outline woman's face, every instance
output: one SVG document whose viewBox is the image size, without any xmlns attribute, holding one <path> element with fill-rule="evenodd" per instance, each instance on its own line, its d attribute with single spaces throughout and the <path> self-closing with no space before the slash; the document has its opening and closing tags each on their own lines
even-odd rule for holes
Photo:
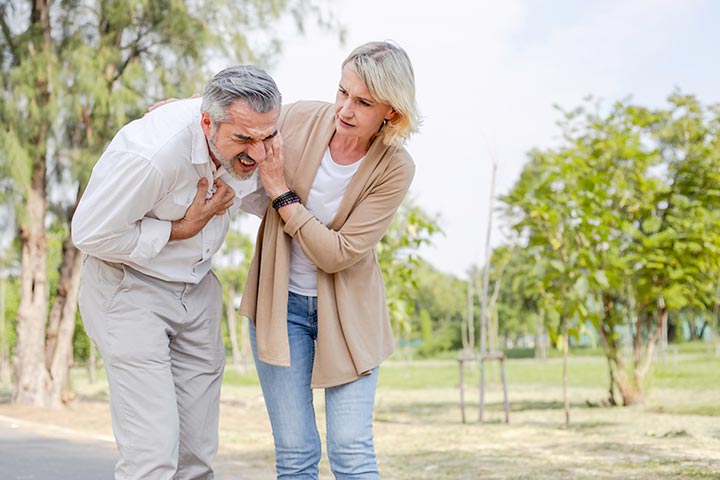
<svg viewBox="0 0 720 480">
<path fill-rule="evenodd" d="M 353 137 L 357 137 L 361 140 L 368 141 L 379 131 L 384 120 L 389 120 L 397 114 L 390 106 L 380 103 L 371 96 L 364 83 L 348 64 L 343 69 L 335 103 L 335 117 L 336 135 Z"/>
</svg>

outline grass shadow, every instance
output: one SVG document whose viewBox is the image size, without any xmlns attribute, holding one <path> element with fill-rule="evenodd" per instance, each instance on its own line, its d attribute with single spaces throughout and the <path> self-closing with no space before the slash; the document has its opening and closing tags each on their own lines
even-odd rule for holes
<svg viewBox="0 0 720 480">
<path fill-rule="evenodd" d="M 563 402 L 559 401 L 545 401 L 525 400 L 523 401 L 510 402 L 511 411 L 516 412 L 531 411 L 554 410 L 563 410 L 564 408 Z M 595 405 L 588 401 L 581 402 L 570 402 L 570 409 L 574 410 L 581 409 L 594 409 L 611 408 L 609 407 Z M 496 402 L 496 405 L 502 406 L 502 402 Z"/>
</svg>

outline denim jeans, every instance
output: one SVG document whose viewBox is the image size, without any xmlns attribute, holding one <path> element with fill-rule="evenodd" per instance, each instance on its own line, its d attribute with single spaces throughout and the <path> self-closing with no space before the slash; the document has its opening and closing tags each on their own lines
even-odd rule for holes
<svg viewBox="0 0 720 480">
<path fill-rule="evenodd" d="M 317 297 L 309 297 L 289 292 L 288 307 L 288 330 L 291 360 L 291 367 L 274 366 L 257 360 L 256 330 L 250 321 L 250 336 L 255 362 L 274 436 L 277 478 L 281 480 L 291 479 L 318 480 L 318 465 L 321 455 L 321 444 L 315 417 L 311 379 L 317 332 Z M 376 367 L 370 375 L 346 384 L 325 389 L 326 427 L 328 455 L 332 472 L 338 480 L 355 479 L 370 480 L 379 479 L 373 441 L 372 422 L 373 407 L 378 373 Z"/>
</svg>

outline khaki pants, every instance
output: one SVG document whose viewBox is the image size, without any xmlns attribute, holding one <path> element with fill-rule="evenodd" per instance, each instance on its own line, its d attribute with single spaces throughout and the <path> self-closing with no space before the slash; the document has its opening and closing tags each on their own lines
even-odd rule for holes
<svg viewBox="0 0 720 480">
<path fill-rule="evenodd" d="M 220 391 L 225 355 L 221 332 L 222 290 L 217 277 L 211 272 L 197 285 L 159 280 L 140 273 L 124 265 L 105 262 L 88 256 L 83 267 L 79 303 L 85 329 L 98 348 L 103 358 L 110 388 L 110 405 L 114 432 L 120 454 L 115 470 L 115 480 L 192 480 L 213 478 L 212 462 L 217 452 Z"/>
</svg>

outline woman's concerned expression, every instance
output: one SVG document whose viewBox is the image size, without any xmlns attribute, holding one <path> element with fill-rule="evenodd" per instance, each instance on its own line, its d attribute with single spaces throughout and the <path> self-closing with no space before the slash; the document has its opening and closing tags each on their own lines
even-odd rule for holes
<svg viewBox="0 0 720 480">
<path fill-rule="evenodd" d="M 380 102 L 373 98 L 363 81 L 348 64 L 343 67 L 341 78 L 335 102 L 335 120 L 336 134 L 341 136 L 354 137 L 363 142 L 369 142 L 380 129 L 384 120 L 389 120 L 395 116 L 396 112 L 389 106 Z"/>
</svg>

